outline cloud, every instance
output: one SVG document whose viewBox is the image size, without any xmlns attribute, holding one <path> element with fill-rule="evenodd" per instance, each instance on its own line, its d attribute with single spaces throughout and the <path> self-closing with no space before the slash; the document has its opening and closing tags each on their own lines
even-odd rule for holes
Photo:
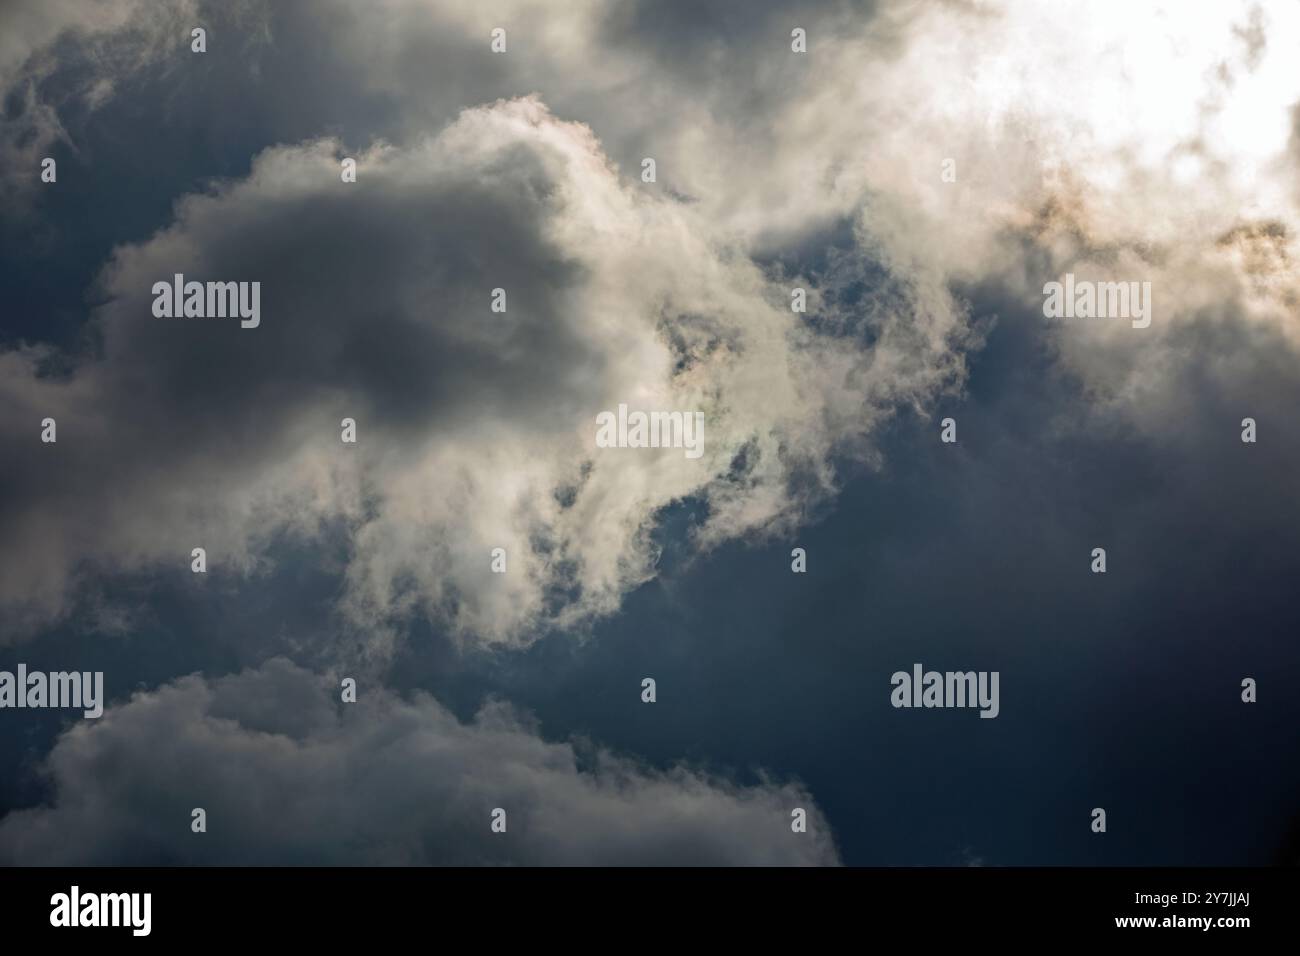
<svg viewBox="0 0 1300 956">
<path fill-rule="evenodd" d="M 252 3 L 238 22 L 257 25 L 251 83 L 279 57 L 302 71 L 347 118 L 378 101 L 383 129 L 348 129 L 348 142 L 369 142 L 355 187 L 337 181 L 343 141 L 326 137 L 265 149 L 248 176 L 179 200 L 174 221 L 148 241 L 119 248 L 104 272 L 93 329 L 103 348 L 74 362 L 35 346 L 1 355 L 9 417 L 2 437 L 22 461 L 7 481 L 0 599 L 18 634 L 64 613 L 79 578 L 177 563 L 201 542 L 223 567 L 256 572 L 279 533 L 312 540 L 323 523 L 342 520 L 351 532 L 341 613 L 383 652 L 413 614 L 439 622 L 463 640 L 525 644 L 543 629 L 580 627 L 655 574 L 654 521 L 668 504 L 700 501 L 696 546 L 790 529 L 837 489 L 840 458 L 873 458 L 872 433 L 899 406 L 927 411 L 964 381 L 966 351 L 979 344 L 957 289 L 993 282 L 1028 306 L 1041 301 L 1042 283 L 1070 269 L 1084 278 L 1152 280 L 1157 315 L 1151 329 L 1075 321 L 1056 328 L 1055 351 L 1098 411 L 1115 410 L 1156 431 L 1174 414 L 1182 344 L 1202 325 L 1236 357 L 1222 368 L 1247 369 L 1260 347 L 1294 349 L 1296 288 L 1295 108 L 1300 90 L 1285 53 L 1300 27 L 1287 4 L 1201 10 L 990 3 L 801 8 L 810 52 L 793 54 L 783 16 L 770 10 L 738 27 L 729 12 L 647 33 L 643 8 L 517 3 L 447 7 L 388 0 L 380 16 L 352 17 L 346 5 L 322 8 L 330 34 Z M 152 319 L 146 295 L 153 282 L 177 272 L 264 282 L 263 328 Z M 706 412 L 704 460 L 594 449 L 594 415 L 620 403 Z M 58 449 L 33 445 L 36 421 L 50 414 L 62 423 Z M 292 120 L 291 100 L 266 83 L 268 125 Z M 357 418 L 364 438 L 355 450 L 338 445 L 333 430 L 343 415 Z M 624 172 L 655 156 L 661 181 L 650 189 Z M 505 23 L 512 38 L 507 56 L 487 52 L 488 31 Z M 791 286 L 810 289 L 811 320 L 789 312 Z M 510 312 L 486 310 L 493 287 L 508 288 Z M 491 575 L 487 554 L 506 548 L 510 573 Z M 940 179 L 943 159 L 956 159 L 957 183 Z"/>
<path fill-rule="evenodd" d="M 1221 339 L 1243 369 L 1272 344 L 1293 353 L 1300 342 L 1296 261 L 1300 214 L 1295 184 L 1300 156 L 1295 133 L 1300 81 L 1288 60 L 1300 27 L 1295 5 L 1266 3 L 1186 9 L 1183 5 L 982 3 L 965 5 L 895 6 L 902 37 L 899 54 L 854 69 L 849 62 L 861 43 L 844 35 L 831 44 L 829 73 L 855 80 L 822 88 L 857 124 L 833 123 L 829 106 L 808 106 L 809 155 L 853 154 L 851 194 L 862 188 L 880 199 L 865 213 L 863 227 L 882 241 L 895 275 L 936 275 L 938 284 L 960 288 L 997 283 L 1025 304 L 1041 309 L 1044 283 L 1073 271 L 1080 279 L 1151 281 L 1154 301 L 1153 327 L 1136 331 L 1123 322 L 1065 320 L 1052 328 L 1060 365 L 1082 380 L 1093 409 L 1121 414 L 1151 433 L 1168 426 L 1171 416 L 1151 411 L 1176 403 L 1178 370 L 1189 358 L 1179 345 L 1191 334 Z M 937 172 L 944 157 L 956 160 L 957 182 L 943 184 Z"/>
<path fill-rule="evenodd" d="M 56 791 L 52 805 L 13 812 L 0 821 L 0 859 L 8 865 L 336 864 L 705 865 L 829 865 L 839 863 L 831 833 L 809 794 L 794 783 L 739 786 L 681 767 L 660 772 L 591 746 L 543 741 L 525 719 L 502 704 L 490 704 L 470 723 L 462 723 L 427 694 L 404 699 L 362 684 L 356 704 L 337 704 L 338 685 L 278 658 L 253 671 L 209 681 L 193 675 L 136 696 L 95 722 L 82 722 L 59 739 L 45 765 Z M 490 814 L 497 807 L 507 810 L 507 833 L 490 832 Z M 791 809 L 808 810 L 808 832 L 791 832 Z M 191 833 L 191 809 L 206 810 L 207 833 Z"/>
<path fill-rule="evenodd" d="M 68 112 L 94 111 L 112 96 L 115 82 L 150 67 L 188 47 L 189 30 L 199 22 L 196 0 L 114 0 L 106 3 L 95 0 L 15 0 L 3 10 L 3 29 L 0 33 L 0 97 L 4 104 L 4 123 L 0 125 L 0 188 L 15 212 L 26 212 L 34 190 L 40 188 L 40 162 L 57 144 L 77 148 L 61 117 Z"/>
<path fill-rule="evenodd" d="M 4 354 L 5 440 L 25 449 L 6 489 L 3 601 L 37 621 L 62 613 L 77 576 L 186 565 L 191 547 L 205 546 L 212 566 L 254 573 L 274 535 L 312 536 L 341 518 L 352 530 L 342 612 L 357 623 L 398 622 L 415 613 L 446 624 L 460 637 L 491 642 L 529 641 L 539 627 L 571 627 L 616 608 L 623 592 L 653 575 L 656 554 L 649 535 L 660 508 L 692 495 L 709 503 L 700 544 L 787 524 L 835 484 L 827 462 L 835 448 L 851 450 L 893 404 L 938 388 L 960 371 L 943 335 L 916 336 L 899 313 L 881 318 L 874 348 L 809 328 L 789 309 L 789 292 L 713 231 L 696 210 L 621 179 L 587 126 L 558 120 L 534 97 L 468 110 L 439 134 L 404 147 L 379 144 L 360 156 L 357 184 L 339 181 L 340 144 L 330 139 L 265 151 L 248 177 L 178 201 L 174 223 L 144 243 L 119 247 L 101 277 L 95 343 L 65 375 L 42 374 L 50 354 L 36 347 Z M 151 287 L 179 272 L 191 278 L 262 282 L 262 325 L 246 331 L 235 320 L 154 318 Z M 696 461 L 675 450 L 597 449 L 596 415 L 621 403 L 644 409 L 702 411 L 705 455 Z M 58 445 L 39 445 L 28 432 L 46 416 L 59 422 Z M 339 442 L 341 418 L 356 418 L 362 440 L 355 448 Z M 491 574 L 490 552 L 507 549 L 508 574 Z M 507 290 L 507 313 L 489 310 L 493 288 Z"/>
</svg>

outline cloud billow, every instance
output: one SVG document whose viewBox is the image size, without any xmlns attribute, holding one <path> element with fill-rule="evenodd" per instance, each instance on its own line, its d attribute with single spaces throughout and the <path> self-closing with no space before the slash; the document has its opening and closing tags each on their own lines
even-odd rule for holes
<svg viewBox="0 0 1300 956">
<path fill-rule="evenodd" d="M 446 624 L 462 639 L 516 643 L 547 626 L 572 626 L 616 608 L 623 592 L 653 575 L 655 553 L 648 534 L 661 508 L 694 494 L 709 504 L 701 545 L 790 522 L 835 483 L 825 464 L 832 451 L 858 440 L 901 388 L 928 388 L 950 376 L 940 356 L 948 346 L 897 338 L 931 373 L 898 363 L 887 335 L 871 351 L 836 335 L 817 335 L 782 303 L 788 291 L 712 234 L 691 208 L 638 190 L 618 177 L 588 127 L 555 119 L 535 97 L 467 111 L 441 134 L 403 148 L 379 144 L 359 158 L 357 183 L 340 181 L 340 144 L 329 139 L 267 150 L 247 177 L 180 200 L 174 223 L 143 243 L 119 247 L 103 272 L 94 327 L 101 345 L 61 378 L 39 376 L 37 349 L 6 353 L 9 441 L 32 419 L 58 419 L 58 446 L 28 445 L 13 476 L 3 598 L 40 620 L 59 615 L 77 576 L 165 566 L 203 545 L 214 564 L 254 574 L 273 531 L 310 536 L 341 517 L 353 530 L 342 613 L 371 629 L 379 649 L 411 613 Z M 699 411 L 706 424 L 702 458 L 596 447 L 598 413 L 628 402 L 650 409 Z M 261 282 L 261 324 L 248 330 L 232 319 L 155 317 L 151 289 L 179 272 L 189 280 Z M 345 416 L 358 421 L 359 444 L 342 445 L 337 428 Z M 509 574 L 491 575 L 490 553 L 500 546 L 509 556 Z M 495 287 L 508 293 L 505 313 L 488 308 Z M 874 379 L 881 394 L 852 394 Z M 733 480 L 742 448 L 745 480 Z"/>
<path fill-rule="evenodd" d="M 44 764 L 55 791 L 52 804 L 9 813 L 0 823 L 0 861 L 7 865 L 484 865 L 834 865 L 839 858 L 825 820 L 806 791 L 794 784 L 735 785 L 683 767 L 657 771 L 595 747 L 543 741 L 525 719 L 503 703 L 489 703 L 471 723 L 463 723 L 433 699 L 419 692 L 406 699 L 362 684 L 356 704 L 343 704 L 330 681 L 277 658 L 254 670 L 215 680 L 187 676 L 110 710 L 95 726 L 79 725 L 62 736 Z M 207 832 L 191 832 L 191 811 L 198 806 L 206 811 Z M 792 809 L 807 810 L 807 833 L 791 832 Z M 506 810 L 506 832 L 492 832 L 490 816 L 496 807 Z"/>
</svg>

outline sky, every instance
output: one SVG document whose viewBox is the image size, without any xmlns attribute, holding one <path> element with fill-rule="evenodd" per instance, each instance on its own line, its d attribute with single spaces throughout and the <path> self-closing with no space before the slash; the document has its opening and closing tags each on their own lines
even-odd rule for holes
<svg viewBox="0 0 1300 956">
<path fill-rule="evenodd" d="M 1300 76 L 1292 66 L 1300 13 L 1292 3 L 708 2 L 9 0 L 0 19 L 0 670 L 103 672 L 105 712 L 0 707 L 0 862 L 9 865 L 1257 865 L 1300 862 L 1299 684 L 1300 456 Z M 999 709 L 895 707 L 893 675 L 922 669 L 999 675 Z M 698 457 L 676 448 L 603 447 L 597 421 L 620 407 L 685 413 L 703 423 Z M 260 283 L 257 327 L 233 317 L 159 316 L 154 284 L 185 280 Z M 1150 316 L 1049 315 L 1048 286 L 1135 282 Z"/>
</svg>

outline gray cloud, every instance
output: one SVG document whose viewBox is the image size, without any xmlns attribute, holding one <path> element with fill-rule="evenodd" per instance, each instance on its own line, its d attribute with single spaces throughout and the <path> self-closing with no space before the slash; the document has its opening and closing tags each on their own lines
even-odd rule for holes
<svg viewBox="0 0 1300 956">
<path fill-rule="evenodd" d="M 900 404 L 925 410 L 964 379 L 963 350 L 976 342 L 953 285 L 994 279 L 1030 303 L 1059 271 L 1152 279 L 1160 315 L 1145 337 L 1119 326 L 1062 325 L 1058 355 L 1097 401 L 1134 413 L 1170 404 L 1180 322 L 1248 319 L 1295 342 L 1293 107 L 1300 90 L 1272 33 L 1296 28 L 1291 7 L 1263 4 L 1259 15 L 1213 10 L 1185 27 L 1158 10 L 1134 12 L 1122 31 L 1052 29 L 1061 18 L 1092 22 L 1085 6 L 1050 13 L 1019 5 L 815 5 L 796 11 L 812 45 L 805 56 L 790 54 L 786 18 L 770 9 L 740 24 L 727 4 L 697 22 L 671 10 L 662 31 L 645 31 L 646 10 L 595 3 L 437 6 L 394 0 L 375 18 L 328 6 L 312 25 L 252 3 L 225 29 L 242 54 L 256 38 L 251 75 L 274 72 L 260 116 L 272 128 L 294 122 L 283 78 L 327 92 L 311 108 L 361 125 L 346 134 L 374 144 L 356 189 L 340 189 L 333 164 L 344 147 L 331 138 L 265 150 L 247 178 L 181 201 L 174 223 L 147 242 L 120 248 L 105 272 L 96 326 L 104 348 L 65 379 L 35 374 L 40 364 L 64 359 L 34 351 L 5 353 L 6 441 L 28 459 L 7 481 L 12 505 L 1 603 L 33 622 L 59 614 L 77 575 L 175 560 L 201 535 L 229 566 L 257 569 L 269 530 L 289 528 L 310 538 L 321 521 L 341 518 L 355 530 L 344 612 L 370 622 L 421 614 L 450 623 L 459 636 L 518 642 L 540 626 L 572 626 L 617 608 L 621 595 L 655 573 L 648 533 L 660 508 L 693 495 L 707 502 L 696 545 L 788 529 L 837 486 L 836 456 L 872 457 L 871 433 Z M 594 456 L 582 421 L 628 397 L 708 411 L 709 458 L 694 470 L 678 459 Z M 152 280 L 184 269 L 265 277 L 268 319 L 256 333 L 151 320 L 142 293 Z M 814 277 L 780 253 L 847 221 L 849 245 Z M 20 440 L 51 408 L 67 419 L 77 447 L 34 450 Z M 365 448 L 348 460 L 323 444 L 340 415 L 364 416 Z M 658 158 L 662 189 L 647 189 L 619 171 L 647 153 Z M 480 305 L 495 285 L 511 288 L 512 312 L 498 321 Z M 506 546 L 519 573 L 490 579 L 483 554 Z M 788 313 L 788 288 L 809 287 L 815 324 Z M 490 28 L 508 26 L 510 54 L 486 52 Z M 147 69 L 148 56 L 111 58 L 108 73 Z M 460 111 L 465 105 L 532 90 L 539 95 Z M 958 182 L 940 181 L 941 160 L 957 159 Z M 75 62 L 79 47 L 66 37 L 56 62 Z M 85 35 L 118 36 L 121 17 Z M 384 103 L 366 129 L 361 103 Z M 759 253 L 791 264 L 760 270 Z"/>
<path fill-rule="evenodd" d="M 278 658 L 255 671 L 211 681 L 189 676 L 109 710 L 98 722 L 83 722 L 62 736 L 45 763 L 57 793 L 52 806 L 17 811 L 0 820 L 0 859 L 7 864 L 272 864 L 825 865 L 839 862 L 831 833 L 808 793 L 794 783 L 738 786 L 684 768 L 656 771 L 590 746 L 544 742 L 527 722 L 504 705 L 488 705 L 472 723 L 463 724 L 432 698 L 418 693 L 407 701 L 362 684 L 356 704 L 338 704 L 337 685 Z M 507 833 L 492 834 L 489 815 L 497 807 L 507 810 Z M 791 832 L 791 809 L 808 810 L 808 832 Z M 207 810 L 208 833 L 191 833 L 193 807 Z"/>
<path fill-rule="evenodd" d="M 788 290 L 735 250 L 696 210 L 622 181 L 587 127 L 558 120 L 534 97 L 467 111 L 439 134 L 403 147 L 378 144 L 359 157 L 359 182 L 339 182 L 340 144 L 327 139 L 263 152 L 249 177 L 180 200 L 174 223 L 146 242 L 119 247 L 101 276 L 94 342 L 67 375 L 41 375 L 48 353 L 36 348 L 5 353 L 6 439 L 24 449 L 6 495 L 3 598 L 16 619 L 59 615 L 78 575 L 182 564 L 197 545 L 219 566 L 255 573 L 270 534 L 286 532 L 312 538 L 324 522 L 344 519 L 354 531 L 343 612 L 383 646 L 392 634 L 380 624 L 416 613 L 449 623 L 458 636 L 489 641 L 523 641 L 538 626 L 570 626 L 615 609 L 624 591 L 654 575 L 655 550 L 647 534 L 659 509 L 692 494 L 711 504 L 700 545 L 788 524 L 835 484 L 826 462 L 834 448 L 850 449 L 895 402 L 924 395 L 960 375 L 950 341 L 936 330 L 919 335 L 897 314 L 881 315 L 873 348 L 813 331 L 788 309 Z M 704 458 L 595 448 L 595 417 L 625 401 L 636 408 L 699 410 L 706 415 Z M 262 325 L 245 331 L 234 320 L 158 319 L 151 314 L 153 284 L 180 272 L 192 278 L 262 282 Z M 39 446 L 27 433 L 47 415 L 59 421 L 59 445 Z M 357 419 L 363 440 L 355 449 L 337 441 L 343 416 Z M 492 548 L 508 550 L 510 574 L 489 573 Z M 509 312 L 489 311 L 490 292 L 507 289 Z M 744 448 L 743 481 L 732 472 Z"/>
<path fill-rule="evenodd" d="M 464 641 L 524 644 L 549 627 L 568 637 L 656 573 L 655 525 L 663 509 L 690 500 L 694 548 L 793 529 L 839 488 L 843 458 L 876 461 L 875 432 L 899 406 L 929 415 L 962 384 L 973 335 L 960 289 L 983 288 L 990 310 L 1037 320 L 1043 282 L 1069 270 L 1085 277 L 1151 279 L 1158 304 L 1152 329 L 1064 322 L 1004 363 L 1011 379 L 1050 354 L 1049 381 L 1070 384 L 1060 406 L 1017 393 L 1000 415 L 1052 425 L 933 499 L 978 512 L 980 535 L 1005 540 L 1006 476 L 1089 517 L 1151 507 L 1053 480 L 1051 437 L 1131 434 L 1164 458 L 1145 475 L 1199 474 L 1210 439 L 1253 456 L 1240 484 L 1161 495 L 1156 534 L 1136 520 L 1116 526 L 1107 541 L 1119 555 L 1165 537 L 1196 550 L 1184 516 L 1238 501 L 1232 551 L 1273 569 L 1292 534 L 1273 514 L 1296 451 L 1283 441 L 1240 446 L 1236 422 L 1252 413 L 1271 436 L 1294 405 L 1298 213 L 1296 5 L 1097 7 L 1086 3 L 813 4 L 788 14 L 772 6 L 501 3 L 140 4 L 67 1 L 9 5 L 0 35 L 1 189 L 26 203 L 41 151 L 64 148 L 133 201 L 143 181 L 165 169 L 164 199 L 218 173 L 238 175 L 182 197 L 155 236 L 132 227 L 103 270 L 81 353 L 25 345 L 0 354 L 0 580 L 1 642 L 39 630 L 119 575 L 186 574 L 189 548 L 202 543 L 219 571 L 258 575 L 285 552 L 344 554 L 337 635 L 306 625 L 278 638 L 312 661 L 332 639 L 385 656 L 422 616 Z M 444 860 L 413 830 L 384 829 L 428 809 L 363 792 L 382 820 L 294 789 L 275 764 L 342 777 L 334 749 L 369 767 L 328 698 L 277 665 L 227 681 L 182 680 L 121 709 L 122 723 L 74 730 L 49 763 L 60 801 L 0 824 L 12 860 L 36 859 L 73 832 L 107 860 L 239 859 L 270 839 L 262 810 L 288 796 L 316 831 L 287 829 L 276 859 L 325 859 L 313 842 L 337 820 L 377 860 Z M 604 803 L 581 747 L 519 762 L 546 792 L 574 792 L 614 846 L 632 845 L 623 817 L 699 793 L 733 817 L 748 793 L 681 772 L 662 777 L 601 757 L 645 799 Z M 707 459 L 596 453 L 589 428 L 596 412 L 628 400 L 707 411 Z M 172 274 L 263 281 L 263 327 L 150 317 L 148 287 Z M 501 744 L 554 753 L 512 715 L 492 708 L 466 731 L 424 699 L 404 703 L 376 694 L 392 714 L 442 714 L 441 738 L 468 735 L 459 769 L 528 800 L 527 786 L 471 759 Z M 196 846 L 184 826 L 192 801 L 144 761 L 153 749 L 204 780 L 217 819 L 252 818 L 229 847 Z M 180 744 L 256 767 L 237 794 L 150 728 L 171 722 L 198 729 Z M 530 822 L 529 860 L 563 860 L 566 845 L 600 856 L 572 835 L 554 807 Z M 1039 541 L 1075 543 L 1049 508 L 1046 540 L 1023 515 L 1011 546 L 1018 561 Z M 925 580 L 950 546 L 946 528 L 922 560 L 901 536 L 889 546 Z M 191 57 L 185 40 L 195 17 L 211 27 L 210 54 Z M 336 163 L 345 152 L 362 158 L 360 182 L 343 187 Z M 100 626 L 130 635 L 121 607 L 95 606 Z M 341 416 L 359 419 L 361 445 L 339 445 Z M 791 316 L 788 291 L 808 287 L 811 316 Z M 509 56 L 486 52 L 493 26 L 510 29 Z M 506 546 L 512 572 L 490 576 L 487 552 Z M 483 859 L 486 847 L 455 842 L 446 860 Z M 489 313 L 487 290 L 508 287 L 510 313 Z M 59 418 L 59 445 L 36 442 L 45 415 Z M 635 178 L 645 155 L 659 160 L 656 188 Z M 808 28 L 810 53 L 789 53 L 791 26 Z M 72 220 L 53 241 L 57 255 L 81 238 Z M 1132 461 L 1097 453 L 1097 475 Z M 663 827 L 665 846 L 699 836 Z M 885 515 L 861 527 L 878 544 Z M 914 621 L 901 584 L 898 621 Z M 680 845 L 656 859 L 694 859 Z M 939 179 L 950 156 L 958 181 Z"/>
<path fill-rule="evenodd" d="M 61 117 L 69 112 L 92 113 L 113 96 L 116 82 L 188 49 L 189 30 L 198 24 L 197 0 L 118 0 L 105 4 L 90 0 L 15 0 L 4 8 L 0 45 L 0 98 L 3 102 L 3 115 L 0 119 L 0 189 L 17 213 L 24 213 L 39 184 L 40 161 L 59 145 L 77 149 L 77 143 L 67 130 Z"/>
</svg>

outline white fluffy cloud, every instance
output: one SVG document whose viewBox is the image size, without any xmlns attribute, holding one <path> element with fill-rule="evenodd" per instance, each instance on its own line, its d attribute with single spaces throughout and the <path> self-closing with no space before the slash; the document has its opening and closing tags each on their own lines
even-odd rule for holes
<svg viewBox="0 0 1300 956">
<path fill-rule="evenodd" d="M 998 281 L 1035 311 L 1042 307 L 1042 283 L 1072 271 L 1081 279 L 1152 282 L 1154 322 L 1140 331 L 1121 321 L 1065 321 L 1055 330 L 1063 361 L 1085 384 L 1096 408 L 1114 408 L 1141 424 L 1164 427 L 1179 414 L 1175 374 L 1186 365 L 1187 336 L 1196 328 L 1233 327 L 1217 345 L 1241 350 L 1224 360 L 1249 368 L 1249 354 L 1300 346 L 1300 279 L 1295 268 L 1300 233 L 1299 144 L 1300 77 L 1293 68 L 1293 51 L 1300 34 L 1300 10 L 1286 2 L 1230 5 L 1052 3 L 986 3 L 957 12 L 931 8 L 912 23 L 905 53 L 895 64 L 872 66 L 871 97 L 894 105 L 895 127 L 873 167 L 873 187 L 891 196 L 890 206 L 910 218 L 897 228 L 924 250 L 922 260 L 958 282 Z M 941 185 L 934 173 L 940 155 L 957 158 L 958 183 Z"/>
<path fill-rule="evenodd" d="M 791 784 L 732 785 L 684 768 L 656 771 L 593 747 L 543 741 L 522 717 L 503 705 L 490 705 L 467 725 L 423 693 L 406 700 L 362 684 L 356 704 L 339 704 L 337 686 L 282 659 L 252 671 L 212 681 L 188 676 L 108 710 L 101 720 L 80 723 L 61 737 L 44 765 L 56 792 L 52 805 L 12 812 L 0 822 L 0 859 L 7 865 L 183 864 L 468 865 L 828 865 L 839 861 L 827 824 L 804 788 Z M 791 832 L 791 810 L 807 810 L 807 833 Z M 191 833 L 191 810 L 206 810 L 207 833 Z M 506 809 L 507 831 L 491 832 L 491 812 Z"/>
</svg>

